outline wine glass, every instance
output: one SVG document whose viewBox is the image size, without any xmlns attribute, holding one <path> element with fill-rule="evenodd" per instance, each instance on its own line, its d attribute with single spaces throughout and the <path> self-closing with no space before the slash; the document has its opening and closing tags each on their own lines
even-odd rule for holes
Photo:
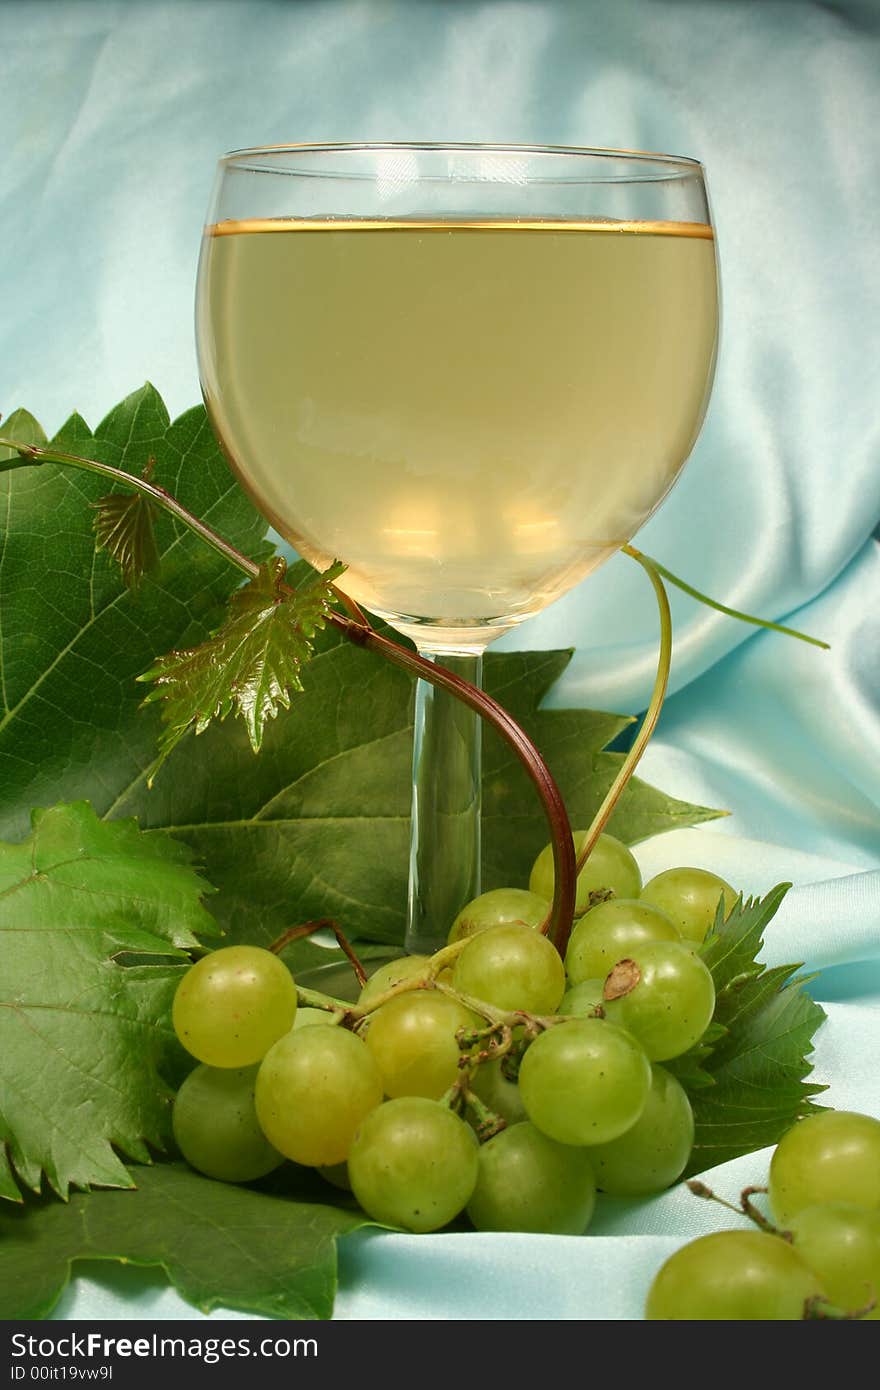
<svg viewBox="0 0 880 1390">
<path fill-rule="evenodd" d="M 665 496 L 694 445 L 707 405 L 716 354 L 718 302 L 715 246 L 702 166 L 689 158 L 608 150 L 416 143 L 284 146 L 237 151 L 221 158 L 203 241 L 197 289 L 197 340 L 203 395 L 215 432 L 236 474 L 270 523 L 319 570 L 338 558 L 348 566 L 340 586 L 411 639 L 422 654 L 479 683 L 482 652 L 493 639 L 539 612 L 596 568 L 633 535 Z M 444 941 L 457 911 L 480 890 L 480 739 L 478 718 L 449 695 L 419 681 L 416 695 L 412 833 L 407 950 L 431 950 Z"/>
</svg>

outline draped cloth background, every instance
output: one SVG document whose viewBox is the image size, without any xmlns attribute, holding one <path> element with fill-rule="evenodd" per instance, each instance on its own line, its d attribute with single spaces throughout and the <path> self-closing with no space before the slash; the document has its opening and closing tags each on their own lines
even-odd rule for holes
<svg viewBox="0 0 880 1390">
<path fill-rule="evenodd" d="M 769 935 L 767 961 L 799 959 L 823 970 L 813 989 L 829 1010 L 816 1050 L 816 1078 L 831 1083 L 830 1103 L 880 1115 L 876 1062 L 880 1036 L 880 555 L 873 533 L 880 517 L 877 224 L 880 208 L 880 4 L 789 0 L 325 0 L 67 0 L 0 0 L 3 88 L 0 100 L 0 411 L 26 404 L 51 432 L 76 407 L 94 424 L 114 402 L 149 376 L 175 413 L 199 399 L 190 313 L 199 236 L 218 153 L 250 144 L 313 140 L 465 140 L 630 147 L 696 155 L 707 165 L 722 260 L 724 311 L 720 363 L 708 420 L 685 474 L 638 543 L 701 588 L 740 608 L 789 621 L 833 642 L 829 653 L 758 633 L 675 596 L 674 690 L 643 770 L 673 794 L 732 810 L 729 820 L 644 843 L 637 852 L 646 872 L 688 861 L 716 869 L 751 894 L 785 878 L 796 883 Z M 648 1281 L 665 1253 L 696 1232 L 728 1221 L 678 1189 L 648 1203 L 614 1203 L 594 1227 L 598 1239 L 451 1234 L 420 1238 L 372 1233 L 340 1241 L 339 1318 L 638 1318 Z M 638 569 L 620 558 L 511 638 L 508 646 L 577 646 L 577 655 L 552 702 L 636 711 L 645 705 L 657 654 L 653 599 Z M 198 1317 L 160 1282 L 130 1270 L 95 1270 L 76 1278 L 59 1317 Z M 727 1194 L 765 1176 L 767 1155 L 753 1155 L 712 1175 Z"/>
</svg>

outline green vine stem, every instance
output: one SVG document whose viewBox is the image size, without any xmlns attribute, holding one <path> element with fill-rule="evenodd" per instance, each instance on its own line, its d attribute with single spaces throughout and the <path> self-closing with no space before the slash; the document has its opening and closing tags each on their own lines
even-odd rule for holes
<svg viewBox="0 0 880 1390">
<path fill-rule="evenodd" d="M 453 967 L 461 952 L 468 945 L 469 938 L 464 937 L 441 948 L 430 957 L 430 965 L 426 977 L 434 982 L 443 970 Z"/>
<path fill-rule="evenodd" d="M 261 568 L 191 513 L 168 491 L 144 478 L 107 464 L 62 451 L 24 443 L 0 436 L 0 446 L 15 451 L 21 459 L 0 461 L 0 473 L 24 466 L 38 466 L 46 462 L 71 466 L 107 478 L 110 482 L 123 485 L 149 499 L 189 528 L 208 545 L 251 578 L 257 578 Z"/>
<path fill-rule="evenodd" d="M 347 1024 L 350 1007 L 344 1001 L 298 984 L 296 986 L 298 1007 L 323 1010 L 333 1015 L 333 1022 Z"/>
<path fill-rule="evenodd" d="M 327 620 L 350 641 L 376 653 L 412 674 L 452 693 L 487 721 L 513 750 L 537 790 L 548 822 L 554 857 L 555 892 L 545 929 L 562 953 L 570 932 L 574 914 L 576 873 L 570 823 L 560 791 L 535 745 L 502 706 L 468 682 L 372 629 L 355 602 L 338 590 L 341 603 L 357 618 L 331 612 Z M 30 444 L 0 436 L 0 446 L 11 450 L 20 457 L 0 462 L 0 471 L 52 462 L 91 472 L 143 495 L 181 522 L 248 577 L 257 578 L 261 568 L 193 514 L 164 488 L 113 466 L 64 451 Z"/>
<path fill-rule="evenodd" d="M 826 650 L 830 650 L 830 644 L 793 628 L 754 616 L 728 606 L 712 598 L 680 578 L 656 560 L 646 556 L 627 544 L 622 551 L 641 561 L 649 560 L 658 574 L 679 589 L 704 605 L 725 615 L 746 623 L 786 635 Z"/>
<path fill-rule="evenodd" d="M 825 649 L 829 647 L 828 643 L 792 628 L 771 622 L 723 605 L 677 577 L 664 566 L 631 545 L 627 544 L 620 549 L 642 566 L 651 580 L 657 601 L 660 621 L 660 648 L 656 678 L 650 702 L 638 734 L 592 823 L 577 859 L 577 873 L 582 869 L 635 770 L 656 727 L 665 697 L 671 663 L 672 643 L 672 629 L 670 607 L 663 582 L 664 578 L 700 602 L 726 615 L 747 623 L 784 634 Z"/>
<path fill-rule="evenodd" d="M 663 581 L 655 563 L 627 544 L 622 549 L 639 563 L 649 576 L 656 595 L 660 624 L 660 644 L 657 672 L 650 702 L 637 735 L 591 824 L 577 861 L 578 873 L 587 860 L 636 768 L 657 725 L 667 689 L 672 653 L 672 628 L 670 607 Z"/>
<path fill-rule="evenodd" d="M 657 672 L 650 702 L 638 734 L 634 741 L 591 824 L 576 862 L 576 873 L 580 872 L 595 846 L 624 790 L 633 774 L 655 729 L 665 697 L 671 663 L 672 643 L 672 624 L 668 599 L 659 570 L 653 561 L 627 544 L 622 549 L 639 563 L 651 579 L 657 600 L 660 622 L 660 647 Z M 571 922 L 561 936 L 555 935 L 551 913 L 540 929 L 550 933 L 561 954 L 564 954 L 571 928 Z"/>
</svg>

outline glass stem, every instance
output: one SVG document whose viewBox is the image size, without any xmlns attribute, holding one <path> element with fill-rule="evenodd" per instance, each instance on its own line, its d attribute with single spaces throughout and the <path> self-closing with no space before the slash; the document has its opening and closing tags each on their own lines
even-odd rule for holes
<svg viewBox="0 0 880 1390">
<path fill-rule="evenodd" d="M 480 892 L 481 852 L 481 722 L 477 714 L 448 692 L 419 679 L 416 685 L 409 891 L 405 945 L 408 953 L 430 954 L 445 944 L 452 923 L 459 910 Z M 421 651 L 421 655 L 480 687 L 482 674 L 482 654 L 452 655 Z"/>
</svg>

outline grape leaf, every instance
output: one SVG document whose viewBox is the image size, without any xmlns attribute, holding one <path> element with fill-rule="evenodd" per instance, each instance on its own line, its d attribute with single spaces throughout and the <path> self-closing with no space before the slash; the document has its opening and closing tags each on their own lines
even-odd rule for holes
<svg viewBox="0 0 880 1390">
<path fill-rule="evenodd" d="M 403 938 L 408 861 L 413 684 L 405 674 L 357 649 L 332 630 L 322 634 L 292 715 L 266 732 L 261 759 L 254 760 L 242 729 L 214 726 L 186 747 L 186 777 L 159 779 L 149 796 L 140 781 L 118 800 L 119 808 L 190 843 L 220 893 L 213 908 L 232 938 L 266 945 L 290 924 L 326 915 L 337 919 L 350 937 L 396 942 Z M 588 824 L 622 758 L 600 752 L 602 744 L 628 721 L 587 711 L 541 712 L 535 707 L 553 675 L 566 667 L 569 652 L 488 655 L 485 662 L 487 690 L 498 698 L 499 687 L 557 775 L 575 824 Z M 525 886 L 532 861 L 549 836 L 531 783 L 491 730 L 484 741 L 484 887 L 507 883 Z M 612 828 L 625 840 L 709 818 L 717 813 L 679 803 L 637 781 L 623 799 Z"/>
<path fill-rule="evenodd" d="M 115 561 L 95 548 L 92 506 L 108 491 L 105 478 L 47 463 L 0 474 L 0 837 L 26 835 L 31 807 L 85 798 L 102 814 L 110 814 L 118 791 L 153 762 L 162 725 L 158 709 L 139 710 L 144 692 L 135 679 L 161 652 L 202 641 L 222 617 L 228 596 L 240 585 L 241 573 L 165 514 L 156 519 L 156 542 L 162 567 L 157 578 L 145 578 L 135 594 L 125 586 Z M 112 410 L 99 427 L 97 440 L 81 418 L 73 414 L 52 442 L 58 447 L 95 457 L 139 475 L 152 455 L 156 460 L 153 478 L 255 560 L 267 557 L 266 525 L 232 478 L 200 406 L 171 423 L 157 391 L 146 385 Z M 26 412 L 18 412 L 3 421 L 3 434 L 29 442 L 45 442 L 43 433 Z"/>
<path fill-rule="evenodd" d="M 331 1315 L 336 1284 L 336 1237 L 366 1223 L 362 1214 L 320 1204 L 299 1202 L 202 1178 L 177 1162 L 135 1169 L 136 1191 L 99 1191 L 73 1195 L 66 1205 L 50 1199 L 29 1200 L 24 1206 L 0 1208 L 0 1319 L 33 1319 L 47 1316 L 56 1304 L 78 1260 L 101 1259 L 162 1268 L 182 1297 L 206 1313 L 219 1306 L 259 1315 L 293 1319 L 327 1318 Z"/>
<path fill-rule="evenodd" d="M 223 720 L 233 710 L 243 717 L 253 752 L 260 751 L 266 721 L 276 716 L 280 708 L 290 709 L 290 690 L 303 690 L 300 672 L 313 653 L 315 634 L 323 628 L 333 603 L 332 584 L 344 567 L 338 563 L 321 575 L 311 574 L 294 591 L 286 584 L 288 566 L 280 556 L 261 566 L 258 574 L 233 594 L 225 620 L 207 641 L 192 649 L 164 654 L 139 680 L 155 682 L 144 704 L 162 700 L 165 726 L 160 742 L 160 754 L 148 773 L 148 786 L 162 762 L 190 729 L 199 735 L 214 720 Z"/>
<path fill-rule="evenodd" d="M 0 488 L 7 488 L 8 517 L 0 555 L 0 669 L 6 672 L 0 721 L 0 833 L 23 832 L 29 806 L 59 798 L 87 797 L 102 816 L 137 815 L 144 826 L 165 830 L 189 843 L 220 892 L 212 907 L 235 939 L 267 943 L 294 922 L 332 915 L 352 937 L 398 942 L 403 935 L 408 853 L 413 685 L 409 676 L 327 630 L 320 635 L 293 712 L 266 729 L 261 756 L 254 758 L 245 729 L 230 721 L 179 743 L 152 791 L 146 785 L 162 726 L 155 706 L 142 711 L 135 678 L 163 652 L 204 640 L 219 618 L 216 600 L 231 594 L 240 574 L 163 516 L 156 525 L 162 565 L 158 580 L 144 579 L 137 595 L 128 593 L 106 556 L 95 557 L 87 507 L 102 481 L 46 464 L 0 476 Z M 244 550 L 257 551 L 263 526 L 231 478 L 199 407 L 169 426 L 160 399 L 147 387 L 112 412 L 93 439 L 77 416 L 61 432 L 61 443 L 139 472 L 152 454 L 156 479 Z M 575 825 L 588 824 L 622 757 L 601 751 L 630 719 L 584 711 L 541 711 L 540 699 L 569 663 L 569 652 L 491 654 L 486 658 L 487 688 L 518 716 L 536 740 L 560 783 Z M 485 739 L 484 803 L 485 885 L 522 884 L 548 834 L 534 790 L 491 732 Z M 681 803 L 635 780 L 623 797 L 610 827 L 626 841 L 711 818 L 717 812 Z"/>
<path fill-rule="evenodd" d="M 813 1036 L 826 1015 L 805 989 L 808 979 L 795 973 L 802 967 L 796 964 L 767 968 L 757 960 L 765 931 L 790 886 L 782 883 L 763 898 L 738 903 L 725 922 L 720 913 L 700 952 L 716 982 L 716 1006 L 711 1030 L 689 1054 L 666 1064 L 688 1089 L 694 1110 L 696 1130 L 694 1147 L 686 1175 L 701 1172 L 736 1157 L 776 1143 L 797 1119 L 815 1110 L 812 1098 L 826 1088 L 806 1081 Z"/>
<path fill-rule="evenodd" d="M 0 1006 L 0 1195 L 20 1201 L 19 1183 L 38 1192 L 43 1172 L 52 1188 L 64 1197 L 71 1185 L 131 1186 L 131 1179 L 112 1146 L 133 1158 L 149 1162 L 148 1143 L 161 1147 L 167 1132 L 169 1090 L 157 1071 L 173 1045 L 169 1019 L 170 1000 L 183 968 L 168 957 L 188 962 L 185 952 L 218 929 L 200 901 L 209 888 L 191 866 L 189 851 L 166 836 L 141 833 L 132 821 L 101 822 L 86 803 L 34 812 L 32 835 L 20 844 L 0 844 L 0 951 L 3 961 Z M 117 959 L 123 952 L 159 958 L 161 963 L 124 968 Z"/>
</svg>

